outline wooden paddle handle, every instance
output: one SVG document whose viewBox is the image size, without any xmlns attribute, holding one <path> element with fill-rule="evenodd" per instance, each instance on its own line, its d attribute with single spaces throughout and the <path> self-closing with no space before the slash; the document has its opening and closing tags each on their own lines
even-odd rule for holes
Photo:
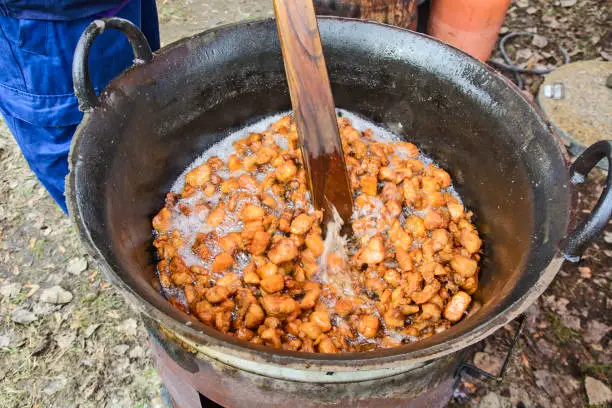
<svg viewBox="0 0 612 408">
<path fill-rule="evenodd" d="M 295 113 L 298 133 L 304 162 L 309 178 L 309 186 L 315 208 L 324 210 L 324 220 L 331 220 L 331 206 L 334 205 L 346 226 L 350 225 L 350 219 L 352 212 L 352 193 L 347 173 L 330 85 L 314 8 L 312 0 L 274 0 L 275 13 L 293 109 Z"/>
</svg>

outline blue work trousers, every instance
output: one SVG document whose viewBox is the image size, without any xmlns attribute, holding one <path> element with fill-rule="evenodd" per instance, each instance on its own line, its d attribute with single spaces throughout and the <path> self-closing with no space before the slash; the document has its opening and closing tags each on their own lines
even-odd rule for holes
<svg viewBox="0 0 612 408">
<path fill-rule="evenodd" d="M 67 212 L 64 194 L 65 178 L 68 173 L 68 156 L 71 140 L 76 128 L 82 117 L 73 89 L 72 76 L 72 62 L 76 45 L 82 33 L 96 16 L 67 21 L 31 20 L 0 16 L 0 111 L 32 170 L 61 208 Z M 117 30 L 107 30 L 94 41 L 89 60 L 91 78 L 97 92 L 103 89 L 109 81 L 132 64 L 133 52 L 126 38 Z M 131 0 L 117 12 L 117 16 L 130 20 L 141 28 L 154 51 L 159 48 L 159 30 L 155 0 Z"/>
</svg>

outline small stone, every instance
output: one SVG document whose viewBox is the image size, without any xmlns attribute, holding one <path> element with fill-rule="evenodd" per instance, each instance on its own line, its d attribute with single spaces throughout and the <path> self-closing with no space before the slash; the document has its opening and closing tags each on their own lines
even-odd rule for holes
<svg viewBox="0 0 612 408">
<path fill-rule="evenodd" d="M 37 302 L 38 303 L 34 303 L 32 310 L 33 313 L 38 316 L 44 316 L 50 314 L 55 311 L 62 306 L 60 305 L 55 305 L 47 303 Z"/>
<path fill-rule="evenodd" d="M 541 35 L 534 35 L 532 40 L 532 44 L 537 47 L 539 48 L 543 48 L 547 46 L 548 44 L 548 39 L 545 37 Z"/>
<path fill-rule="evenodd" d="M 537 324 L 541 313 L 537 302 L 535 302 L 525 311 L 526 319 L 527 319 L 526 323 L 526 327 L 531 333 L 537 329 Z"/>
<path fill-rule="evenodd" d="M 101 325 L 102 324 L 92 324 L 87 327 L 84 332 L 84 337 L 87 339 L 91 337 L 94 333 Z"/>
<path fill-rule="evenodd" d="M 585 377 L 585 388 L 589 401 L 589 405 L 604 405 L 612 401 L 612 391 L 602 382 L 594 378 L 590 377 Z"/>
<path fill-rule="evenodd" d="M 560 5 L 563 7 L 570 7 L 574 6 L 577 2 L 577 0 L 560 0 Z"/>
<path fill-rule="evenodd" d="M 121 375 L 125 374 L 129 368 L 130 362 L 129 358 L 125 357 L 123 358 L 116 358 L 111 364 L 113 371 Z"/>
<path fill-rule="evenodd" d="M 129 319 L 124 320 L 121 325 L 118 326 L 118 330 L 129 336 L 135 336 L 137 333 L 137 320 L 133 318 L 129 318 Z"/>
<path fill-rule="evenodd" d="M 594 320 L 590 320 L 587 324 L 586 332 L 583 337 L 586 342 L 595 344 L 600 342 L 604 336 L 606 336 L 612 327 L 598 321 Z"/>
<path fill-rule="evenodd" d="M 129 346 L 125 344 L 120 344 L 112 348 L 112 352 L 117 355 L 119 356 L 123 355 L 129 350 Z"/>
<path fill-rule="evenodd" d="M 558 355 L 558 351 L 557 347 L 553 344 L 550 343 L 543 338 L 537 339 L 536 346 L 538 349 L 544 356 L 548 358 L 552 358 Z"/>
<path fill-rule="evenodd" d="M 517 0 L 516 5 L 520 8 L 527 8 L 529 5 L 529 1 L 527 0 Z"/>
<path fill-rule="evenodd" d="M 56 337 L 55 339 L 58 345 L 61 349 L 66 349 L 71 348 L 76 338 L 76 333 L 74 332 L 68 332 L 70 333 L 63 334 Z"/>
<path fill-rule="evenodd" d="M 476 352 L 473 360 L 475 365 L 482 370 L 486 371 L 494 375 L 498 375 L 500 372 L 503 364 L 503 360 L 497 357 L 496 355 L 483 352 Z"/>
<path fill-rule="evenodd" d="M 49 382 L 42 390 L 42 392 L 48 395 L 52 395 L 56 393 L 67 385 L 68 381 L 65 377 L 57 377 Z"/>
<path fill-rule="evenodd" d="M 130 351 L 128 355 L 130 359 L 137 359 L 144 358 L 146 354 L 145 355 L 145 350 L 141 347 L 140 346 L 136 346 L 131 350 Z"/>
<path fill-rule="evenodd" d="M 609 244 L 612 244 L 612 233 L 610 232 L 605 231 L 604 234 L 604 241 Z"/>
<path fill-rule="evenodd" d="M 592 276 L 591 268 L 584 266 L 586 267 L 578 267 L 579 272 L 581 277 L 585 279 L 590 279 Z"/>
<path fill-rule="evenodd" d="M 516 54 L 517 59 L 522 60 L 529 60 L 529 59 L 533 54 L 531 50 L 529 49 L 519 49 Z"/>
<path fill-rule="evenodd" d="M 489 393 L 485 395 L 479 403 L 478 408 L 511 408 L 511 401 L 493 392 L 489 392 Z"/>
<path fill-rule="evenodd" d="M 7 298 L 13 298 L 15 297 L 20 293 L 22 286 L 20 283 L 11 283 L 4 285 L 0 286 L 0 297 Z"/>
<path fill-rule="evenodd" d="M 527 14 L 531 15 L 536 13 L 538 10 L 537 8 L 533 7 L 528 7 L 526 10 Z"/>
<path fill-rule="evenodd" d="M 14 349 L 22 347 L 26 343 L 26 338 L 22 337 L 19 330 L 13 331 L 4 332 L 0 333 L 0 348 L 9 348 Z"/>
<path fill-rule="evenodd" d="M 528 408 L 532 407 L 532 402 L 531 397 L 528 392 L 524 389 L 515 387 L 509 387 L 511 404 L 515 407 L 519 407 L 522 406 Z"/>
<path fill-rule="evenodd" d="M 557 385 L 562 385 L 560 388 L 563 394 L 568 395 L 575 395 L 576 391 L 580 388 L 580 382 L 575 379 L 569 375 L 555 375 L 555 381 Z"/>
<path fill-rule="evenodd" d="M 542 21 L 549 27 L 553 29 L 557 29 L 560 28 L 561 24 L 552 16 L 544 15 L 542 17 Z"/>
<path fill-rule="evenodd" d="M 555 380 L 550 372 L 546 370 L 535 370 L 534 373 L 535 381 L 537 386 L 547 392 L 551 396 L 555 396 L 558 390 L 555 384 Z"/>
<path fill-rule="evenodd" d="M 508 27 L 504 26 L 503 25 L 500 29 L 500 34 L 505 34 L 509 32 L 510 31 Z"/>
<path fill-rule="evenodd" d="M 59 286 L 54 286 L 44 290 L 39 298 L 43 302 L 51 304 L 65 304 L 70 302 L 73 298 L 72 293 L 66 290 Z"/>
<path fill-rule="evenodd" d="M 17 309 L 15 310 L 14 310 L 11 316 L 12 320 L 17 323 L 22 324 L 28 324 L 33 322 L 37 320 L 37 317 L 31 312 L 27 310 L 23 309 Z"/>
<path fill-rule="evenodd" d="M 565 298 L 557 298 L 553 295 L 544 298 L 544 303 L 552 310 L 560 314 L 567 314 L 567 305 L 569 304 L 569 300 Z"/>
<path fill-rule="evenodd" d="M 69 261 L 67 266 L 66 268 L 67 272 L 68 272 L 74 275 L 78 275 L 87 269 L 88 265 L 88 264 L 87 260 L 83 257 L 78 257 L 80 258 L 74 258 Z"/>
<path fill-rule="evenodd" d="M 2 333 L 1 335 L 0 333 L 0 348 L 7 348 L 9 345 L 11 341 L 11 337 L 10 334 L 6 333 Z"/>
<path fill-rule="evenodd" d="M 567 315 L 563 315 L 559 317 L 564 326 L 575 331 L 580 331 L 581 329 L 581 323 L 580 318 L 579 318 L 575 316 Z"/>
</svg>

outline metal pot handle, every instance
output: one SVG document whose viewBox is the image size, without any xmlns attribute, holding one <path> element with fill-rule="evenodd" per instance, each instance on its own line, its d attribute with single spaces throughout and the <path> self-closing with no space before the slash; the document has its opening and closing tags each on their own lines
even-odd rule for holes
<svg viewBox="0 0 612 408">
<path fill-rule="evenodd" d="M 581 224 L 574 229 L 565 239 L 562 245 L 562 251 L 566 259 L 571 262 L 579 262 L 580 256 L 587 244 L 599 235 L 605 227 L 612 216 L 612 174 L 610 171 L 612 168 L 612 140 L 604 140 L 595 143 L 586 149 L 574 162 L 569 168 L 570 182 L 574 185 L 583 183 L 589 173 L 603 157 L 608 159 L 608 173 L 605 187 L 597 203 L 592 211 Z"/>
<path fill-rule="evenodd" d="M 511 361 L 515 347 L 518 341 L 526 323 L 526 318 L 525 314 L 521 314 L 516 320 L 518 325 L 510 344 L 500 371 L 498 374 L 489 372 L 482 369 L 471 363 L 464 362 L 458 367 L 456 375 L 458 381 L 454 384 L 456 389 L 464 373 L 474 378 L 477 378 L 483 380 L 494 380 L 498 382 L 502 381 Z"/>
<path fill-rule="evenodd" d="M 90 78 L 89 71 L 88 60 L 91 47 L 94 39 L 108 28 L 119 30 L 126 35 L 133 49 L 135 60 L 135 64 L 150 62 L 153 58 L 153 54 L 146 38 L 139 28 L 130 21 L 115 17 L 94 20 L 85 30 L 81 36 L 76 47 L 73 62 L 72 72 L 74 91 L 79 103 L 79 109 L 84 112 L 90 112 L 99 104 L 99 100 L 96 94 Z"/>
</svg>

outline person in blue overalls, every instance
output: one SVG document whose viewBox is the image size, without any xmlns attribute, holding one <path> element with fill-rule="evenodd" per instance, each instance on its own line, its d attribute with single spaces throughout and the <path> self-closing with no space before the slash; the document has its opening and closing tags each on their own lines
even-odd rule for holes
<svg viewBox="0 0 612 408">
<path fill-rule="evenodd" d="M 158 20 L 155 0 L 0 0 L 0 111 L 32 170 L 63 211 L 67 212 L 64 191 L 65 178 L 68 173 L 68 154 L 71 140 L 76 128 L 82 117 L 73 89 L 71 69 L 75 47 L 82 32 L 96 18 L 114 16 L 125 18 L 139 26 L 148 40 L 153 51 L 160 47 Z M 127 39 L 117 30 L 107 30 L 94 41 L 89 60 L 92 81 L 97 92 L 101 91 L 109 81 L 132 64 L 133 54 Z"/>
</svg>

